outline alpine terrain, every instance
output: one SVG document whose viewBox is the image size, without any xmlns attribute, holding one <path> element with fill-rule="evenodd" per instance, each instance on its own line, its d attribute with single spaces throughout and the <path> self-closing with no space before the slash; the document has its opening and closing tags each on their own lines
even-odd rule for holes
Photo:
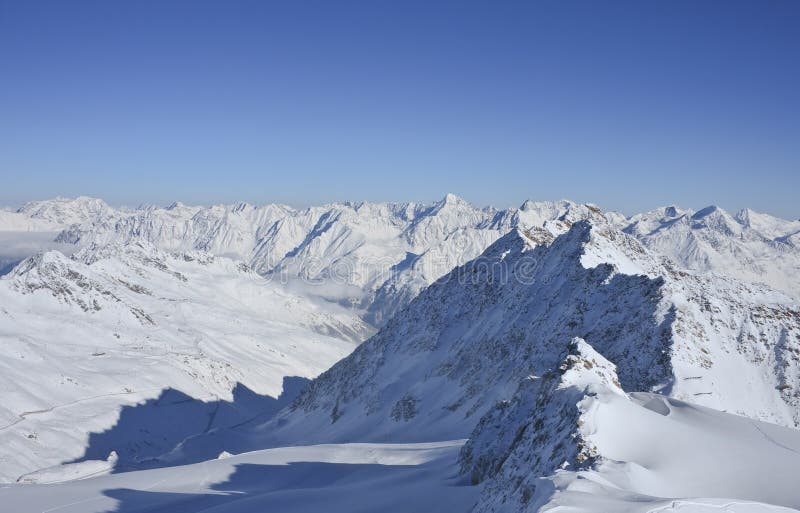
<svg viewBox="0 0 800 513">
<path fill-rule="evenodd" d="M 528 201 L 516 209 L 477 208 L 450 193 L 434 204 L 339 203 L 301 209 L 280 205 L 237 205 L 116 208 L 93 198 L 47 200 L 0 212 L 3 275 L 0 279 L 0 481 L 0 502 L 19 512 L 269 511 L 658 512 L 800 512 L 800 271 L 800 223 L 748 210 L 730 214 L 714 206 L 695 211 L 670 206 L 628 217 L 587 203 Z"/>
</svg>

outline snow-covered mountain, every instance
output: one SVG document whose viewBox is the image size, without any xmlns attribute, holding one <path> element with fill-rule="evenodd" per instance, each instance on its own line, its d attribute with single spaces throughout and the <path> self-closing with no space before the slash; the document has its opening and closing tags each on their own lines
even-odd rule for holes
<svg viewBox="0 0 800 513">
<path fill-rule="evenodd" d="M 583 221 L 573 224 L 568 232 L 555 238 L 547 230 L 513 231 L 493 244 L 480 258 L 458 268 L 424 291 L 406 308 L 393 317 L 381 331 L 316 380 L 278 422 L 277 433 L 288 432 L 292 439 L 305 442 L 376 441 L 421 441 L 467 437 L 477 419 L 499 400 L 507 399 L 525 377 L 542 374 L 558 366 L 567 340 L 577 336 L 593 342 L 596 350 L 617 365 L 620 382 L 627 391 L 657 391 L 671 397 L 788 426 L 800 426 L 800 309 L 791 298 L 762 286 L 744 283 L 723 276 L 698 274 L 678 269 L 668 260 L 651 253 L 634 238 L 612 228 Z"/>
<path fill-rule="evenodd" d="M 649 249 L 670 257 L 681 266 L 692 270 L 713 271 L 747 281 L 763 283 L 800 299 L 800 240 L 795 237 L 800 229 L 800 221 L 787 221 L 746 209 L 733 216 L 718 207 L 711 206 L 696 212 L 669 207 L 633 216 L 624 230 L 638 238 Z"/>
<path fill-rule="evenodd" d="M 101 199 L 82 196 L 73 199 L 60 197 L 55 199 L 29 202 L 16 212 L 38 223 L 46 223 L 52 226 L 64 227 L 79 224 L 91 223 L 104 221 L 108 222 L 124 214 L 125 210 L 114 209 Z"/>
<path fill-rule="evenodd" d="M 352 350 L 371 330 L 353 312 L 326 302 L 315 302 L 265 280 L 242 263 L 200 252 L 168 253 L 140 240 L 126 245 L 86 246 L 70 258 L 55 250 L 27 258 L 0 280 L 0 391 L 0 478 L 5 481 L 83 457 L 86 450 L 103 451 L 102 444 L 112 444 L 122 467 L 170 451 L 184 439 L 212 428 L 238 423 L 284 404 L 276 400 L 282 393 L 291 394 L 292 377 L 312 378 Z M 142 432 L 125 432 L 97 443 L 89 435 L 112 429 L 136 403 L 153 405 L 151 417 L 139 419 Z M 158 425 L 157 418 L 185 417 L 172 428 Z M 208 418 L 221 407 L 224 413 Z"/>
<path fill-rule="evenodd" d="M 585 475 L 563 474 L 562 470 L 591 472 L 596 494 L 619 502 L 605 511 L 622 511 L 635 496 L 657 503 L 665 497 L 723 497 L 799 507 L 789 476 L 800 469 L 795 453 L 800 436 L 793 428 L 800 426 L 800 307 L 794 299 L 768 288 L 719 275 L 681 270 L 670 260 L 646 249 L 637 239 L 610 226 L 580 220 L 559 236 L 543 229 L 512 232 L 498 240 L 479 257 L 437 281 L 389 321 L 382 330 L 312 382 L 290 406 L 261 427 L 261 444 L 287 444 L 365 442 L 420 442 L 471 437 L 462 452 L 462 471 L 472 482 L 484 486 L 478 511 L 536 511 L 557 497 L 580 506 L 580 494 L 553 495 L 580 487 Z M 746 481 L 754 474 L 724 481 L 680 478 L 682 460 L 717 436 L 717 446 L 704 454 L 701 469 L 737 457 L 723 454 L 744 441 L 777 440 L 778 450 L 749 449 L 738 464 L 724 470 L 725 475 L 762 462 L 763 455 L 775 453 L 779 476 L 770 492 Z M 659 436 L 668 437 L 676 452 L 671 460 L 663 454 L 666 469 L 648 474 L 630 466 L 646 465 Z M 651 433 L 641 435 L 628 448 L 615 427 L 654 413 Z M 595 408 L 617 423 L 594 436 Z M 696 443 L 671 425 L 675 422 L 689 424 L 688 433 L 704 434 Z M 602 394 L 588 385 L 604 386 Z"/>
</svg>

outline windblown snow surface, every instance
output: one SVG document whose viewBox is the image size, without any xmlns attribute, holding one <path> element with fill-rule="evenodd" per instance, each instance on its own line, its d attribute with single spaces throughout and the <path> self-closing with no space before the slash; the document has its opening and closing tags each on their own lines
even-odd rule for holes
<svg viewBox="0 0 800 513">
<path fill-rule="evenodd" d="M 733 216 L 713 206 L 696 212 L 670 207 L 630 217 L 571 202 L 527 202 L 515 210 L 479 209 L 452 195 L 433 205 L 348 203 L 298 210 L 279 205 L 115 209 L 93 198 L 37 202 L 0 216 L 0 230 L 19 259 L 35 242 L 60 248 L 31 255 L 0 279 L 0 388 L 0 511 L 31 512 L 363 511 L 756 512 L 800 511 L 800 264 L 797 223 L 746 210 Z"/>
</svg>

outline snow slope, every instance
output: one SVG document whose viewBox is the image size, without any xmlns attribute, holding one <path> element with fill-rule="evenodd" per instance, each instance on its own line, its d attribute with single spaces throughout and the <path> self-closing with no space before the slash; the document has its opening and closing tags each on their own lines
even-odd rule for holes
<svg viewBox="0 0 800 513">
<path fill-rule="evenodd" d="M 356 444 L 291 447 L 254 452 L 187 466 L 118 474 L 54 485 L 13 485 L 0 488 L 0 503 L 14 513 L 94 513 L 195 512 L 236 513 L 271 511 L 307 513 L 311 511 L 342 512 L 464 512 L 474 503 L 478 490 L 473 487 L 462 486 L 458 478 L 456 456 L 462 441 L 429 444 L 400 445 L 396 444 Z"/>
<path fill-rule="evenodd" d="M 88 246 L 69 258 L 55 250 L 28 258 L 0 280 L 0 388 L 3 400 L 0 406 L 0 479 L 10 482 L 25 474 L 84 457 L 103 460 L 115 449 L 121 467 L 135 467 L 142 461 L 170 451 L 185 438 L 221 426 L 232 425 L 285 404 L 298 387 L 300 378 L 312 378 L 348 353 L 370 330 L 355 314 L 335 305 L 318 303 L 289 292 L 257 275 L 241 262 L 197 252 L 173 254 L 162 251 L 143 241 L 123 246 Z M 158 421 L 172 416 L 182 418 L 182 422 Z"/>
</svg>

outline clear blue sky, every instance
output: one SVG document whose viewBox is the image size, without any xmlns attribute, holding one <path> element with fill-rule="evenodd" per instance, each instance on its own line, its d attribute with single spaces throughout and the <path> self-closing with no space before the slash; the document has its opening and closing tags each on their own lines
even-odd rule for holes
<svg viewBox="0 0 800 513">
<path fill-rule="evenodd" d="M 526 198 L 590 201 L 629 213 L 671 203 L 697 208 L 713 203 L 732 209 L 748 206 L 787 217 L 800 218 L 800 2 L 794 1 L 428 1 L 94 1 L 0 1 L 0 205 L 61 195 L 93 194 L 116 204 L 183 202 L 280 201 L 300 205 L 336 200 L 434 200 L 450 190 L 477 204 L 514 205 Z"/>
</svg>

